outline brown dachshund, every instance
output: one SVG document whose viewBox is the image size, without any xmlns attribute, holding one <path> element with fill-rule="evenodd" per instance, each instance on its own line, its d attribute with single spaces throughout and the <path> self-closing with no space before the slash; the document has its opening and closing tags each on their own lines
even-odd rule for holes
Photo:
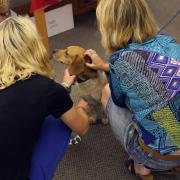
<svg viewBox="0 0 180 180">
<path fill-rule="evenodd" d="M 96 124 L 97 122 L 101 122 L 102 124 L 106 124 L 109 122 L 108 121 L 100 102 L 102 88 L 104 87 L 107 82 L 107 78 L 105 73 L 103 72 L 94 70 L 86 66 L 86 62 L 87 62 L 91 63 L 91 59 L 86 55 L 84 55 L 85 51 L 85 49 L 78 46 L 70 46 L 65 49 L 63 49 L 55 50 L 53 55 L 54 59 L 60 62 L 69 66 L 69 71 L 70 75 L 76 75 L 77 77 L 77 83 L 74 85 L 78 86 L 78 92 L 82 98 L 86 100 L 91 107 L 91 113 L 89 118 L 90 122 L 90 124 Z"/>
</svg>

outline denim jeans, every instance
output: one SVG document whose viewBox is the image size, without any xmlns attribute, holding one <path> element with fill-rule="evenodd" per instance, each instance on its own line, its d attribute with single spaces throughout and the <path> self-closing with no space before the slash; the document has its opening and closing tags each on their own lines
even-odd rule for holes
<svg viewBox="0 0 180 180">
<path fill-rule="evenodd" d="M 155 157 L 152 157 L 151 154 L 147 154 L 139 145 L 138 140 L 138 134 L 134 126 L 134 122 L 132 120 L 132 116 L 129 110 L 124 108 L 121 108 L 117 106 L 113 103 L 112 98 L 109 98 L 109 100 L 106 107 L 106 111 L 110 124 L 111 127 L 114 134 L 117 139 L 121 144 L 130 157 L 137 163 L 143 164 L 145 166 L 149 168 L 153 171 L 162 171 L 169 170 L 175 167 L 180 166 L 180 160 L 168 161 L 162 160 Z"/>
</svg>

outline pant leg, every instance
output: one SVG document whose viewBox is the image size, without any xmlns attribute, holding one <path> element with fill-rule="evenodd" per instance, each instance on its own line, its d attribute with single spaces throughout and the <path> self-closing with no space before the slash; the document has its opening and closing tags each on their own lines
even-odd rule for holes
<svg viewBox="0 0 180 180">
<path fill-rule="evenodd" d="M 134 128 L 130 128 L 133 126 L 132 115 L 129 110 L 125 108 L 121 108 L 117 106 L 113 103 L 112 98 L 109 98 L 109 100 L 107 104 L 106 111 L 107 117 L 108 117 L 111 128 L 114 134 L 117 139 L 121 144 L 124 148 L 126 151 L 127 149 L 127 148 L 126 144 L 128 143 L 127 140 L 130 139 L 129 136 L 131 134 L 133 134 L 134 130 Z"/>
<path fill-rule="evenodd" d="M 51 180 L 54 173 L 56 169 L 58 163 L 62 158 L 64 155 L 67 148 L 71 132 L 71 131 L 60 119 L 56 119 L 52 116 L 48 116 L 45 120 L 43 124 L 39 139 L 38 140 L 35 146 L 33 151 L 31 167 L 29 175 L 30 180 Z"/>
</svg>

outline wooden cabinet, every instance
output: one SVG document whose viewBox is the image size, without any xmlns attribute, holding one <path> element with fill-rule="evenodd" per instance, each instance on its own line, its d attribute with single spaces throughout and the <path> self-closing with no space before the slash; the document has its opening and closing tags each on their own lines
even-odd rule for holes
<svg viewBox="0 0 180 180">
<path fill-rule="evenodd" d="M 97 0 L 71 0 L 73 8 L 73 11 L 74 15 L 78 15 L 92 10 L 95 10 L 97 5 Z"/>
</svg>

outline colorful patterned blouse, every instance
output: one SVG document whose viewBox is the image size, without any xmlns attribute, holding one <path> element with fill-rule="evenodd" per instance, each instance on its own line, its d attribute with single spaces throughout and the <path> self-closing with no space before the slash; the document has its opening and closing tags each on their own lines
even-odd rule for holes
<svg viewBox="0 0 180 180">
<path fill-rule="evenodd" d="M 167 154 L 180 148 L 180 46 L 171 37 L 163 35 L 158 35 L 146 42 L 141 44 L 132 43 L 125 49 L 121 49 L 113 54 L 110 58 L 110 86 L 114 103 L 121 107 L 125 106 L 129 108 L 133 115 L 133 119 L 137 127 L 139 134 L 147 145 L 163 154 Z"/>
</svg>

